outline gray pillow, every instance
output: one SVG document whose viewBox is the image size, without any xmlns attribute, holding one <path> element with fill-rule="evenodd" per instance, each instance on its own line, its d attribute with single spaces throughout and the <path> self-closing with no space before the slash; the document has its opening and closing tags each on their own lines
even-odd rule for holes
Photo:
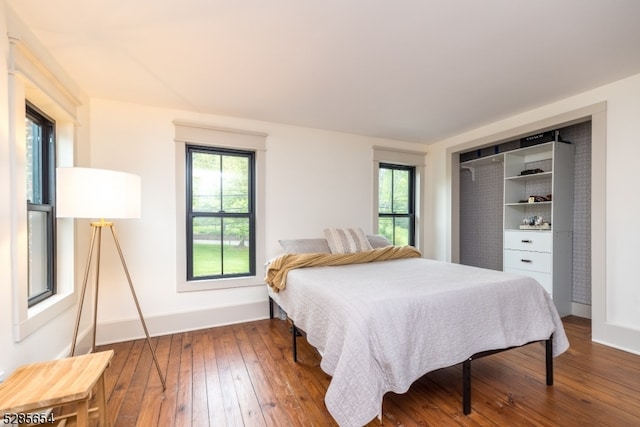
<svg viewBox="0 0 640 427">
<path fill-rule="evenodd" d="M 330 249 L 327 240 L 324 238 L 309 238 L 305 239 L 298 239 L 280 240 L 279 243 L 286 253 L 293 253 L 297 254 L 304 253 L 330 253 Z"/>
<path fill-rule="evenodd" d="M 370 244 L 374 249 L 379 248 L 390 246 L 392 246 L 392 244 L 385 236 L 381 235 L 367 235 L 367 238 Z"/>
</svg>

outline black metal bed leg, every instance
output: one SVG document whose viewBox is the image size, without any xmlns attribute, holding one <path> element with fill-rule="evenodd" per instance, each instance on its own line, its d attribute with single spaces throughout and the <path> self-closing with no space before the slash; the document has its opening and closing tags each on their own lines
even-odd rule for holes
<svg viewBox="0 0 640 427">
<path fill-rule="evenodd" d="M 269 299 L 269 318 L 272 319 L 274 318 L 274 306 L 273 308 L 274 302 L 273 300 L 270 296 Z"/>
<path fill-rule="evenodd" d="M 465 416 L 471 413 L 471 357 L 463 362 L 463 388 L 462 392 L 463 406 L 463 412 Z"/>
<path fill-rule="evenodd" d="M 293 359 L 297 364 L 297 335 L 299 335 L 298 331 L 294 323 L 292 322 L 291 321 L 292 341 L 292 351 Z"/>
<path fill-rule="evenodd" d="M 549 339 L 545 341 L 545 347 L 546 369 L 546 384 L 549 386 L 553 385 L 554 380 L 553 375 L 553 334 Z"/>
</svg>

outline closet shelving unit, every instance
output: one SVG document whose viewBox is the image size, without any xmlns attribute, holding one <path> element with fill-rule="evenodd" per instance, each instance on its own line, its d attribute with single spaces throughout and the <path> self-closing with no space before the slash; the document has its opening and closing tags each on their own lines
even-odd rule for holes
<svg viewBox="0 0 640 427">
<path fill-rule="evenodd" d="M 571 314 L 573 205 L 574 183 L 574 146 L 563 142 L 554 141 L 505 153 L 504 162 L 505 179 L 504 186 L 504 250 L 503 267 L 504 271 L 527 275 L 536 279 L 551 295 L 560 315 Z M 527 219 L 535 216 L 543 218 L 544 224 L 537 228 L 524 224 Z M 538 202 L 528 202 L 531 196 L 542 196 L 551 200 Z M 531 174 L 522 174 L 523 171 L 541 168 L 542 172 Z"/>
</svg>

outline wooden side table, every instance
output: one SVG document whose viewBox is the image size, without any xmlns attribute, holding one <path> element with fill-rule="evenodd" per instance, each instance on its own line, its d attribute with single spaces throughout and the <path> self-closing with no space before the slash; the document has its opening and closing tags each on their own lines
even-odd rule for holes
<svg viewBox="0 0 640 427">
<path fill-rule="evenodd" d="M 71 404 L 76 404 L 76 412 L 70 415 L 76 417 L 78 427 L 87 427 L 89 422 L 89 413 L 97 409 L 100 427 L 108 426 L 104 373 L 114 354 L 113 350 L 91 354 L 22 366 L 18 369 L 0 385 L 0 424 L 4 419 L 22 417 L 23 420 L 26 415 L 45 411 L 50 408 Z M 89 403 L 95 386 L 96 392 L 97 407 L 89 409 Z"/>
</svg>

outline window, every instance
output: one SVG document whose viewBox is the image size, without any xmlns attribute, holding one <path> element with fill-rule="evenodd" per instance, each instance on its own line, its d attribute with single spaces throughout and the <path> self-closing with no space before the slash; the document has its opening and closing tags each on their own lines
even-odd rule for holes
<svg viewBox="0 0 640 427">
<path fill-rule="evenodd" d="M 187 199 L 187 280 L 213 279 L 252 276 L 256 274 L 255 235 L 255 152 L 209 147 L 186 145 L 187 161 L 186 169 Z"/>
<path fill-rule="evenodd" d="M 42 51 L 36 44 L 35 50 L 23 40 L 36 40 L 22 32 L 25 28 L 17 20 L 9 19 L 9 41 L 7 63 L 10 72 L 7 76 L 8 112 L 8 156 L 0 155 L 0 168 L 10 179 L 2 183 L 9 191 L 1 191 L 3 213 L 11 216 L 7 244 L 11 248 L 10 271 L 6 276 L 10 282 L 13 340 L 19 343 L 36 332 L 51 335 L 54 320 L 76 305 L 75 232 L 74 220 L 70 218 L 55 219 L 55 167 L 73 165 L 75 153 L 83 157 L 88 152 L 74 142 L 83 136 L 77 134 L 76 127 L 83 123 L 77 114 L 81 111 L 80 93 L 49 56 L 38 56 Z"/>
<path fill-rule="evenodd" d="M 400 165 L 380 163 L 378 174 L 378 232 L 386 237 L 395 245 L 415 245 L 415 167 Z"/>
<path fill-rule="evenodd" d="M 25 134 L 26 144 L 26 175 L 28 250 L 28 307 L 32 306 L 55 294 L 56 289 L 55 282 L 55 214 L 54 210 L 55 168 L 55 123 L 29 104 L 27 104 L 25 120 L 26 124 Z"/>
<path fill-rule="evenodd" d="M 175 134 L 175 156 L 176 238 L 176 288 L 178 292 L 210 291 L 244 287 L 263 287 L 265 271 L 265 200 L 266 142 L 267 134 L 258 131 L 223 128 L 207 124 L 174 120 Z M 250 208 L 249 212 L 233 211 L 210 196 L 212 203 L 218 203 L 217 208 L 213 206 L 203 208 L 196 204 L 195 211 L 192 187 L 196 188 L 190 151 L 209 155 L 208 161 L 212 161 L 212 157 L 218 156 L 225 172 L 225 161 L 235 156 L 248 160 L 246 171 L 246 199 Z M 215 243 L 220 251 L 218 257 L 213 256 L 205 259 L 216 260 L 220 271 L 216 272 L 213 267 L 206 267 L 203 275 L 198 275 L 194 258 L 194 243 Z M 225 228 L 229 219 L 249 218 L 249 234 L 244 238 L 230 235 L 231 230 Z M 205 218 L 217 218 L 220 231 L 225 236 L 216 243 L 215 230 L 203 235 L 206 229 L 193 227 Z M 229 174 L 223 175 L 220 183 L 220 166 L 211 169 L 210 175 L 218 174 L 217 187 L 223 199 L 230 194 Z M 232 248 L 244 251 L 244 268 L 234 271 L 229 264 L 233 259 Z M 196 189 L 194 194 L 199 195 L 200 190 Z M 227 245 L 230 241 L 236 245 Z"/>
</svg>

